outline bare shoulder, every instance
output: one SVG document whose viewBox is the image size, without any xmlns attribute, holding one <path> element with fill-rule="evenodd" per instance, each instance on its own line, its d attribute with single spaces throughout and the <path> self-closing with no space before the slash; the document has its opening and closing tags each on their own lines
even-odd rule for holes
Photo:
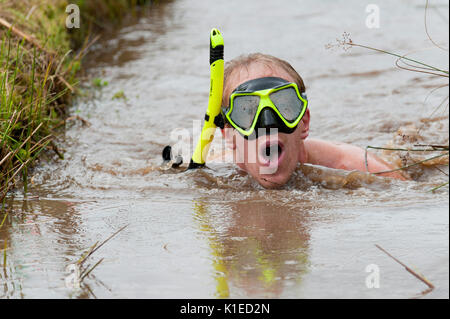
<svg viewBox="0 0 450 319">
<path fill-rule="evenodd" d="M 308 161 L 307 162 L 311 164 L 324 166 L 334 168 L 344 168 L 341 165 L 345 153 L 344 149 L 347 144 L 340 143 L 308 138 L 304 141 L 307 154 Z"/>
</svg>

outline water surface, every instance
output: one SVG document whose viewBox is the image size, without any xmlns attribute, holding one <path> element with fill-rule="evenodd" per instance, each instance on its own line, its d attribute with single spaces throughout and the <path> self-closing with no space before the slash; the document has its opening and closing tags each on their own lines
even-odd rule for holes
<svg viewBox="0 0 450 319">
<path fill-rule="evenodd" d="M 58 139 L 65 149 L 65 160 L 46 159 L 36 168 L 27 197 L 19 189 L 8 198 L 8 216 L 0 234 L 0 246 L 6 245 L 6 264 L 0 272 L 0 296 L 4 298 L 273 298 L 449 298 L 448 186 L 432 193 L 431 188 L 448 181 L 448 177 L 433 167 L 419 167 L 410 171 L 413 181 L 404 182 L 312 167 L 301 167 L 282 190 L 265 190 L 231 164 L 215 164 L 206 169 L 186 172 L 159 170 L 161 149 L 172 142 L 170 136 L 174 129 L 192 129 L 192 121 L 201 119 L 207 103 L 209 82 L 208 35 L 211 27 L 218 27 L 226 38 L 225 58 L 230 59 L 243 53 L 260 52 L 271 54 L 291 62 L 306 82 L 312 120 L 310 136 L 365 146 L 428 144 L 448 144 L 448 88 L 434 91 L 437 86 L 448 83 L 445 79 L 397 69 L 393 57 L 358 48 L 346 50 L 335 45 L 346 31 L 355 42 L 406 54 L 448 70 L 448 53 L 433 47 L 426 35 L 423 22 L 425 1 L 380 1 L 380 29 L 370 29 L 365 26 L 367 1 L 290 1 L 265 3 L 262 11 L 260 1 L 230 1 L 220 2 L 176 0 L 153 6 L 139 18 L 133 19 L 115 32 L 103 37 L 86 59 L 90 77 L 100 77 L 110 84 L 101 90 L 88 90 L 89 98 L 80 98 L 70 112 L 87 120 L 87 126 L 78 121 L 69 121 L 66 132 Z M 100 242 L 125 225 L 129 225 L 89 258 L 86 267 L 104 258 L 78 289 L 66 283 L 68 265 L 75 263 L 96 241 Z M 429 18 L 429 31 L 437 42 L 448 42 L 448 1 L 434 1 Z M 432 292 L 422 296 L 427 287 L 377 248 L 376 243 L 408 265 L 419 271 L 437 287 Z M 376 265 L 380 273 L 380 288 L 367 288 L 368 265 Z M 112 98 L 121 91 L 126 98 Z M 448 174 L 448 166 L 437 167 Z M 401 160 L 397 152 L 390 159 Z M 435 108 L 444 100 L 443 108 Z"/>
</svg>

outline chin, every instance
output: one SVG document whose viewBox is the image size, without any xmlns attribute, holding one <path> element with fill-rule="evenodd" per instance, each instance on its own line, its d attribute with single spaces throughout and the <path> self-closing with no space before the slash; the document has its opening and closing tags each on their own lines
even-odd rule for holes
<svg viewBox="0 0 450 319">
<path fill-rule="evenodd" d="M 277 172 L 277 173 L 269 175 L 261 175 L 256 178 L 260 185 L 268 189 L 274 189 L 283 187 L 289 180 L 292 174 L 287 174 L 287 172 Z"/>
</svg>

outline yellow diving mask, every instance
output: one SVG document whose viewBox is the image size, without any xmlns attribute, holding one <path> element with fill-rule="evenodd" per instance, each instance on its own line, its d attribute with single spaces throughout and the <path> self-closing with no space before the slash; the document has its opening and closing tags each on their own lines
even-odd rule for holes
<svg viewBox="0 0 450 319">
<path fill-rule="evenodd" d="M 248 81 L 238 86 L 232 93 L 229 100 L 229 106 L 222 108 L 224 119 L 241 134 L 246 138 L 253 136 L 257 136 L 260 129 L 278 128 L 278 132 L 290 134 L 294 132 L 305 113 L 308 105 L 307 97 L 305 93 L 299 91 L 297 84 L 289 82 L 281 78 L 273 77 L 265 77 Z"/>
</svg>

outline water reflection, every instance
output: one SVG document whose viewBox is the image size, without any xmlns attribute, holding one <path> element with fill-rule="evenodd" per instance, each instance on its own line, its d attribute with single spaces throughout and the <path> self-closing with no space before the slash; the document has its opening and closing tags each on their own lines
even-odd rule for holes
<svg viewBox="0 0 450 319">
<path fill-rule="evenodd" d="M 3 248 L 1 256 L 2 272 L 0 280 L 3 288 L 0 292 L 0 298 L 22 298 L 26 296 L 22 288 L 22 281 L 33 274 L 33 280 L 47 282 L 49 276 L 59 277 L 62 283 L 60 288 L 63 288 L 64 268 L 72 259 L 78 258 L 85 247 L 83 241 L 83 226 L 78 212 L 74 207 L 76 203 L 66 200 L 40 199 L 36 196 L 19 200 L 10 198 L 7 202 L 6 219 L 0 231 L 0 244 Z M 82 290 L 80 295 L 88 297 Z M 2 221 L 5 215 L 1 214 L 0 218 Z"/>
<path fill-rule="evenodd" d="M 172 5 L 173 0 L 166 0 L 159 3 L 144 7 L 140 9 L 132 15 L 128 16 L 122 27 L 111 32 L 102 34 L 100 43 L 94 46 L 89 54 L 89 58 L 84 61 L 85 68 L 89 68 L 103 66 L 114 66 L 119 68 L 124 66 L 129 62 L 137 60 L 142 57 L 143 52 L 142 47 L 142 43 L 154 43 L 170 29 L 168 24 L 174 23 Z M 139 32 L 136 32 L 135 25 L 140 24 Z"/>
<path fill-rule="evenodd" d="M 227 45 L 226 60 L 243 53 L 259 51 L 281 57 L 292 63 L 307 82 L 313 120 L 310 136 L 328 140 L 346 142 L 360 146 L 375 146 L 410 147 L 397 141 L 409 136 L 403 127 L 415 122 L 421 130 L 420 143 L 448 144 L 448 117 L 436 122 L 422 123 L 447 94 L 443 91 L 436 91 L 424 107 L 423 102 L 435 80 L 412 73 L 391 70 L 395 62 L 388 57 L 361 50 L 346 52 L 325 50 L 324 46 L 345 31 L 351 32 L 353 40 L 399 53 L 411 52 L 426 37 L 423 26 L 423 9 L 415 6 L 424 0 L 408 2 L 378 1 L 387 16 L 381 30 L 370 30 L 364 27 L 364 5 L 359 1 L 305 1 L 305 7 L 293 1 L 282 6 L 275 2 L 267 3 L 267 9 L 254 15 L 258 1 L 217 3 L 213 6 L 206 0 L 193 1 L 177 0 L 160 4 L 99 42 L 85 60 L 93 77 L 100 77 L 109 82 L 91 101 L 80 100 L 70 111 L 92 124 L 84 128 L 78 122 L 67 127 L 62 145 L 66 150 L 64 161 L 43 163 L 33 171 L 34 185 L 29 190 L 40 198 L 18 198 L 9 202 L 9 215 L 0 233 L 0 252 L 6 246 L 7 264 L 0 271 L 0 297 L 55 298 L 209 297 L 369 297 L 408 297 L 416 290 L 414 278 L 409 282 L 403 280 L 403 270 L 380 254 L 373 244 L 378 243 L 398 253 L 402 260 L 412 261 L 438 288 L 429 295 L 448 298 L 448 187 L 435 193 L 428 191 L 449 178 L 436 169 L 422 174 L 417 182 L 397 182 L 353 172 L 341 172 L 309 166 L 301 166 L 284 190 L 264 191 L 251 178 L 232 167 L 223 166 L 177 174 L 173 171 L 157 172 L 152 168 L 160 164 L 162 147 L 169 143 L 173 128 L 190 129 L 192 120 L 199 120 L 204 115 L 209 79 L 207 35 L 211 27 L 219 27 L 224 33 Z M 91 266 L 103 255 L 106 259 L 90 276 L 86 287 L 76 291 L 65 288 L 66 268 L 98 240 L 103 240 L 125 222 L 131 225 L 120 241 L 115 239 L 94 256 Z M 364 284 L 364 267 L 369 263 L 385 261 L 382 272 L 392 275 L 378 291 L 368 291 Z M 434 22 L 433 36 L 448 36 L 447 29 Z M 440 54 L 425 57 L 430 64 L 442 65 Z M 111 98 L 122 91 L 128 100 Z M 227 15 L 236 4 L 239 10 Z M 442 116 L 440 109 L 432 116 Z M 277 21 L 265 25 L 260 21 Z"/>
<path fill-rule="evenodd" d="M 215 296 L 222 298 L 231 297 L 274 298 L 282 296 L 285 288 L 289 286 L 297 286 L 301 284 L 302 276 L 307 272 L 309 255 L 308 251 L 310 236 L 308 228 L 308 214 L 310 207 L 306 206 L 302 209 L 292 209 L 285 205 L 267 200 L 262 197 L 233 202 L 220 207 L 208 204 L 208 199 L 199 199 L 194 202 L 195 218 L 200 230 L 208 241 L 211 253 L 216 283 L 216 289 Z"/>
</svg>

